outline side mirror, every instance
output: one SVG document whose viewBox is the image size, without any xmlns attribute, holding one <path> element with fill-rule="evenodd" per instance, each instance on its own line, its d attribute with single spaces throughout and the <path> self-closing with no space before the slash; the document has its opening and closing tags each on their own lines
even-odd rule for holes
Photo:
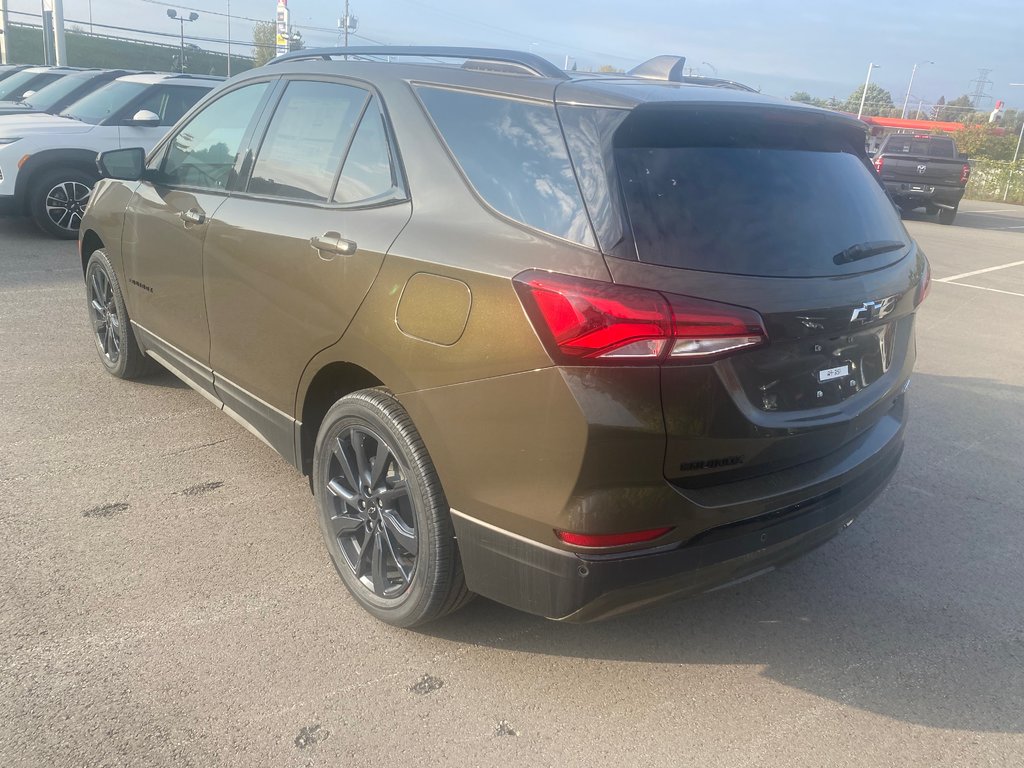
<svg viewBox="0 0 1024 768">
<path fill-rule="evenodd" d="M 958 157 L 958 159 L 967 161 L 969 158 L 968 154 L 964 152 L 959 152 Z"/>
<path fill-rule="evenodd" d="M 28 90 L 22 95 L 20 100 L 25 100 L 29 98 L 35 94 L 37 92 L 34 90 Z"/>
<path fill-rule="evenodd" d="M 97 159 L 97 167 L 102 177 L 127 181 L 140 181 L 143 177 L 145 166 L 145 151 L 141 148 L 129 148 L 102 152 Z"/>
<path fill-rule="evenodd" d="M 125 122 L 125 125 L 141 127 L 158 127 L 161 121 L 159 116 L 154 112 L 147 110 L 140 110 L 130 119 Z"/>
</svg>

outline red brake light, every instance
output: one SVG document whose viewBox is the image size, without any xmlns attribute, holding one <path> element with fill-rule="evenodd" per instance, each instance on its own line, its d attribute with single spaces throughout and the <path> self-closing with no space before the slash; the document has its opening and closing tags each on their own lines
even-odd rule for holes
<svg viewBox="0 0 1024 768">
<path fill-rule="evenodd" d="M 672 527 L 659 528 L 625 533 L 593 535 L 556 530 L 557 537 L 567 544 L 579 547 L 608 547 L 647 542 L 658 538 L 671 531 Z"/>
<path fill-rule="evenodd" d="M 926 261 L 925 264 L 923 274 L 919 284 L 916 305 L 920 305 L 927 297 L 930 291 L 931 281 L 930 264 Z"/>
<path fill-rule="evenodd" d="M 969 179 L 971 171 L 970 165 L 965 162 L 962 166 L 962 170 L 960 179 L 960 183 L 966 183 Z"/>
<path fill-rule="evenodd" d="M 765 343 L 767 339 L 760 316 L 752 310 L 648 290 L 539 271 L 530 271 L 515 277 L 514 284 L 526 311 L 539 335 L 555 361 L 562 364 L 656 364 L 668 359 L 705 359 Z"/>
<path fill-rule="evenodd" d="M 874 160 L 874 166 L 877 173 L 881 173 L 884 165 L 884 157 L 880 156 Z"/>
</svg>

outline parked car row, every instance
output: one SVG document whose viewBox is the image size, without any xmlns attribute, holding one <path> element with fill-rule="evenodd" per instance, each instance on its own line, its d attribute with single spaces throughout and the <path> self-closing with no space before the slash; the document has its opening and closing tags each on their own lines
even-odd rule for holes
<svg viewBox="0 0 1024 768">
<path fill-rule="evenodd" d="M 125 147 L 153 148 L 170 127 L 224 78 L 175 74 L 64 67 L 11 67 L 0 70 L 0 213 L 30 216 L 43 231 L 60 238 L 71 239 L 77 237 L 82 215 L 99 176 L 95 160 L 100 152 Z"/>
</svg>

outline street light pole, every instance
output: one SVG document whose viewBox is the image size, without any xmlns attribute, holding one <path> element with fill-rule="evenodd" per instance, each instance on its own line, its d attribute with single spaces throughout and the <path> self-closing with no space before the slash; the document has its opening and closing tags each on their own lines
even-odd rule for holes
<svg viewBox="0 0 1024 768">
<path fill-rule="evenodd" d="M 901 118 L 905 120 L 906 116 L 907 108 L 917 69 L 922 64 L 935 64 L 935 61 L 924 61 L 926 62 L 916 63 L 913 66 L 912 73 L 908 87 L 903 107 L 901 114 Z"/>
<path fill-rule="evenodd" d="M 199 17 L 199 13 L 191 12 L 187 17 L 183 14 L 179 14 L 175 9 L 168 9 L 166 12 L 169 18 L 179 21 L 180 27 L 180 58 L 179 62 L 180 68 L 180 72 L 184 74 L 185 68 L 185 55 L 184 32 L 184 22 L 195 22 Z"/>
<path fill-rule="evenodd" d="M 227 18 L 227 76 L 231 78 L 231 23 L 230 0 L 227 0 L 227 6 L 226 10 Z"/>
<path fill-rule="evenodd" d="M 868 69 L 859 110 L 857 116 L 859 120 L 862 117 L 864 109 L 868 87 L 870 83 L 871 75 L 874 68 L 881 66 L 870 62 Z"/>
<path fill-rule="evenodd" d="M 1022 122 L 1021 128 L 1012 163 L 1008 173 L 1007 183 L 1004 192 L 1003 202 L 1007 201 L 1009 188 L 1014 173 L 1016 169 L 1015 167 L 1020 153 L 1021 145 L 1024 140 L 1024 122 Z M 1009 86 L 1020 87 L 1024 86 L 1024 83 L 1010 83 Z"/>
</svg>

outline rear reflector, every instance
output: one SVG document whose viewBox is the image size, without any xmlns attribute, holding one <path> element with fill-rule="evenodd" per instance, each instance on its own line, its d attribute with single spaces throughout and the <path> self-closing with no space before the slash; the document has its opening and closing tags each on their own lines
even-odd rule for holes
<svg viewBox="0 0 1024 768">
<path fill-rule="evenodd" d="M 601 534 L 597 535 L 576 533 L 557 530 L 555 532 L 559 539 L 568 544 L 580 547 L 608 547 L 647 542 L 658 538 L 671 531 L 671 526 L 647 530 L 614 534 Z"/>
<path fill-rule="evenodd" d="M 555 362 L 562 364 L 656 364 L 670 360 L 709 359 L 766 343 L 767 336 L 760 316 L 752 310 L 698 299 L 546 272 L 528 271 L 514 278 L 514 285 L 531 321 Z"/>
<path fill-rule="evenodd" d="M 878 156 L 874 161 L 874 165 L 876 172 L 880 174 L 882 172 L 884 165 L 884 157 Z"/>
<path fill-rule="evenodd" d="M 971 171 L 970 165 L 965 162 L 962 166 L 961 176 L 960 179 L 960 183 L 967 183 L 969 179 Z"/>
</svg>

